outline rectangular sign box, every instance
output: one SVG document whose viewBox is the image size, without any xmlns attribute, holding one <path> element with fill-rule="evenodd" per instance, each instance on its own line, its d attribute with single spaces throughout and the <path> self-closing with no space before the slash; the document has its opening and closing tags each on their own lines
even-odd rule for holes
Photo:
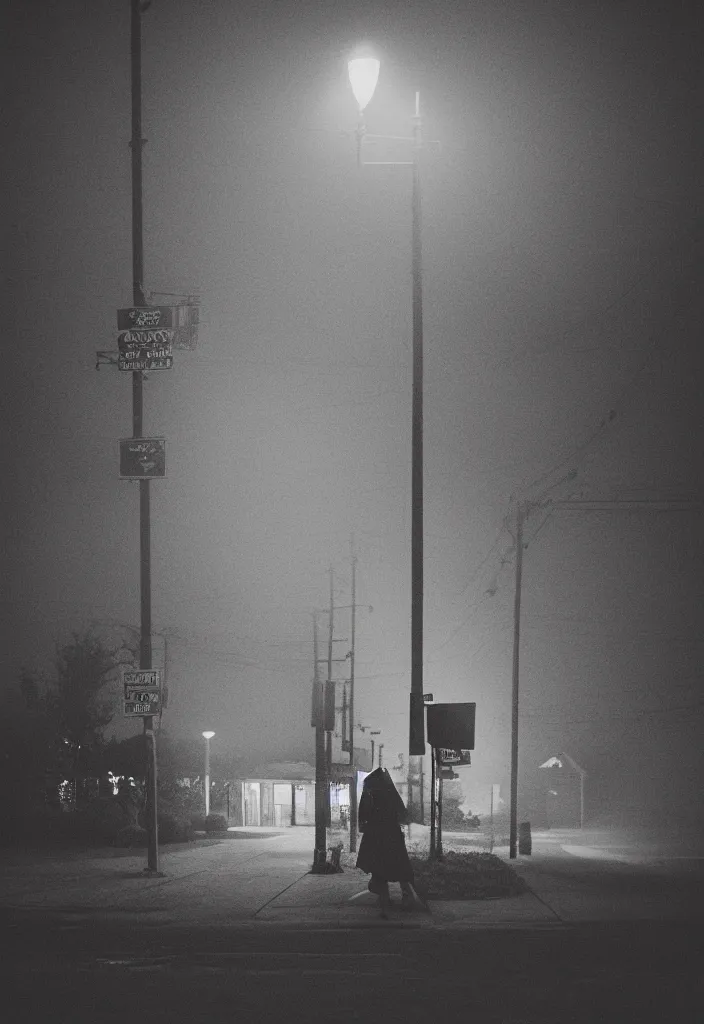
<svg viewBox="0 0 704 1024">
<path fill-rule="evenodd" d="M 173 364 L 173 357 L 170 355 L 146 355 L 142 353 L 136 352 L 135 353 L 125 354 L 120 353 L 118 357 L 118 369 L 125 371 L 148 371 L 172 368 Z"/>
<path fill-rule="evenodd" d="M 123 703 L 123 717 L 138 717 L 158 715 L 160 711 L 160 706 L 159 702 L 153 703 L 139 703 L 125 700 Z"/>
<path fill-rule="evenodd" d="M 129 702 L 140 703 L 150 703 L 154 704 L 160 701 L 160 690 L 142 690 L 125 687 L 124 695 L 124 699 Z"/>
<path fill-rule="evenodd" d="M 161 670 L 157 669 L 132 669 L 122 668 L 122 681 L 125 688 L 150 690 L 159 689 L 162 681 L 161 676 Z"/>
<path fill-rule="evenodd" d="M 199 301 L 193 297 L 188 301 L 172 306 L 130 307 L 117 310 L 117 322 L 118 330 L 131 333 L 168 330 L 175 349 L 194 349 L 197 345 L 199 322 Z"/>
<path fill-rule="evenodd" d="M 475 725 L 476 703 L 472 702 L 465 703 L 447 703 L 427 704 L 427 738 L 430 745 L 436 748 L 442 747 L 457 750 L 473 750 L 475 746 Z"/>
<path fill-rule="evenodd" d="M 117 325 L 119 330 L 162 328 L 170 328 L 178 326 L 178 317 L 175 311 L 178 307 L 168 306 L 152 306 L 148 307 L 131 307 L 117 310 Z"/>
<path fill-rule="evenodd" d="M 159 350 L 169 348 L 167 354 L 171 354 L 173 344 L 177 331 L 164 329 L 162 330 L 135 330 L 121 332 L 118 336 L 118 347 L 121 352 L 139 351 L 140 349 Z"/>
<path fill-rule="evenodd" d="M 441 765 L 449 767 L 471 764 L 471 750 L 464 749 L 437 748 L 438 757 Z"/>
<path fill-rule="evenodd" d="M 161 438 L 131 438 L 119 440 L 120 464 L 120 477 L 124 479 L 152 479 L 165 477 L 165 440 Z"/>
</svg>

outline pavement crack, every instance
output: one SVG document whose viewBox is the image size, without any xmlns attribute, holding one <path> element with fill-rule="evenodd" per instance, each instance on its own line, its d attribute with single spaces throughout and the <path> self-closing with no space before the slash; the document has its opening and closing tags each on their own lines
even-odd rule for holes
<svg viewBox="0 0 704 1024">
<path fill-rule="evenodd" d="M 252 916 L 253 920 L 259 913 L 267 908 L 272 903 L 294 886 L 302 878 L 310 872 L 306 871 L 299 875 L 290 883 L 259 907 Z"/>
</svg>

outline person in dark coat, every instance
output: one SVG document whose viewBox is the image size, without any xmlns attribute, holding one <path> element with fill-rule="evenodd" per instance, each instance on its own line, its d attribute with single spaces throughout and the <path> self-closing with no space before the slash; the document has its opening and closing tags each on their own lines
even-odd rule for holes
<svg viewBox="0 0 704 1024">
<path fill-rule="evenodd" d="M 408 820 L 406 808 L 387 770 L 383 768 L 377 768 L 366 777 L 359 805 L 358 822 L 359 831 L 362 835 L 356 865 L 361 870 L 372 875 L 367 888 L 381 897 L 382 905 L 389 902 L 388 882 L 400 881 L 404 903 L 414 903 L 418 898 L 413 888 L 414 876 L 406 848 L 402 827 Z"/>
</svg>

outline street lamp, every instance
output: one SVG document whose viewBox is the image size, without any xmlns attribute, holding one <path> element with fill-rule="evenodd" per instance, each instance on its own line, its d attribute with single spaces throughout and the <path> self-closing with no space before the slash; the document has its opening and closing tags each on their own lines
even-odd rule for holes
<svg viewBox="0 0 704 1024">
<path fill-rule="evenodd" d="M 357 131 L 357 159 L 360 166 L 382 163 L 410 167 L 412 172 L 411 212 L 412 216 L 412 340 L 413 362 L 412 385 L 411 560 L 411 680 L 409 722 L 409 755 L 425 755 L 425 727 L 423 693 L 423 344 L 420 175 L 421 125 L 419 92 L 416 90 L 412 137 L 399 140 L 412 142 L 412 159 L 408 161 L 364 161 L 361 156 L 364 137 L 372 139 L 400 138 L 367 134 L 362 114 L 373 96 L 379 76 L 380 62 L 371 56 L 358 56 L 348 62 L 349 81 L 359 109 L 359 119 Z"/>
<path fill-rule="evenodd" d="M 205 740 L 205 815 L 207 819 L 210 812 L 210 740 L 216 734 L 212 731 L 203 731 L 202 734 Z"/>
</svg>

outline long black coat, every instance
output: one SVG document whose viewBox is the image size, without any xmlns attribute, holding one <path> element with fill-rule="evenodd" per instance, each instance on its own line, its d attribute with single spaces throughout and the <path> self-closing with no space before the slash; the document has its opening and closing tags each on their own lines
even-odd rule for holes
<svg viewBox="0 0 704 1024">
<path fill-rule="evenodd" d="M 356 866 L 366 873 L 371 873 L 385 881 L 413 882 L 413 871 L 408 857 L 401 825 L 407 818 L 406 808 L 387 770 L 379 768 L 368 775 L 364 782 L 358 817 L 359 830 L 362 835 Z"/>
</svg>

